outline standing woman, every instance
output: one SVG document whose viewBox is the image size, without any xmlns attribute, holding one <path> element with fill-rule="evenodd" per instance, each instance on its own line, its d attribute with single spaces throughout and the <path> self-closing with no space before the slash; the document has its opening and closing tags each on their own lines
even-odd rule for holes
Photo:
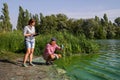
<svg viewBox="0 0 120 80">
<path fill-rule="evenodd" d="M 26 62 L 28 59 L 28 55 L 29 57 L 29 63 L 31 66 L 35 66 L 32 62 L 33 55 L 35 46 L 35 39 L 34 35 L 36 34 L 35 31 L 35 26 L 34 28 L 35 24 L 35 20 L 34 19 L 30 19 L 27 26 L 24 27 L 24 33 L 26 48 L 26 53 L 23 60 L 23 65 L 24 67 L 28 67 L 28 64 L 27 66 Z"/>
</svg>

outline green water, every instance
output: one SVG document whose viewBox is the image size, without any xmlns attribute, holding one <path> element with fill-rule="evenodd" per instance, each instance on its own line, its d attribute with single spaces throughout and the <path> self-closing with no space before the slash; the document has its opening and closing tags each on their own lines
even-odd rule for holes
<svg viewBox="0 0 120 80">
<path fill-rule="evenodd" d="M 100 53 L 103 53 L 101 54 L 94 54 L 78 56 L 70 57 L 67 58 L 67 57 L 60 60 L 56 61 L 56 64 L 58 64 L 58 66 L 66 70 L 68 72 L 66 73 L 70 78 L 72 80 L 120 80 L 120 40 L 97 40 L 97 43 L 100 44 L 101 48 Z"/>
</svg>

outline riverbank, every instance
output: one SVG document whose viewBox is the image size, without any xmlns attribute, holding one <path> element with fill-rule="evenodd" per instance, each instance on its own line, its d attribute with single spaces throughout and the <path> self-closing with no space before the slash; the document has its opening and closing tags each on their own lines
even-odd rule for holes
<svg viewBox="0 0 120 80">
<path fill-rule="evenodd" d="M 55 66 L 57 65 L 45 65 L 45 63 L 40 61 L 41 62 L 35 61 L 33 61 L 36 66 L 32 67 L 34 66 L 30 66 L 26 68 L 27 67 L 22 67 L 22 58 L 16 58 L 18 59 L 10 60 L 4 59 L 0 59 L 0 79 L 3 80 L 69 80 L 65 74 L 65 71 L 61 69 L 59 69 Z M 39 57 L 39 59 L 42 59 L 42 57 Z M 37 59 L 36 57 L 35 59 Z"/>
</svg>

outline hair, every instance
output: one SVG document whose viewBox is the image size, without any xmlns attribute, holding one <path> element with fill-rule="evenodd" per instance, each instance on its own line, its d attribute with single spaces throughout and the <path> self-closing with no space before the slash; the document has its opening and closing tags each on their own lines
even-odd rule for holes
<svg viewBox="0 0 120 80">
<path fill-rule="evenodd" d="M 53 37 L 52 36 L 51 41 L 56 41 L 56 39 L 57 38 Z"/>
<path fill-rule="evenodd" d="M 36 21 L 34 19 L 30 19 L 28 23 L 28 25 L 30 25 L 34 22 Z"/>
</svg>

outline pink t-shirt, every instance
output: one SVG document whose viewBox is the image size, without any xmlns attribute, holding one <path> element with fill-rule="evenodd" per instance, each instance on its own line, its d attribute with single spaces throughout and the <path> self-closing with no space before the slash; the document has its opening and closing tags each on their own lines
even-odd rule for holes
<svg viewBox="0 0 120 80">
<path fill-rule="evenodd" d="M 62 49 L 56 44 L 57 45 L 53 46 L 48 43 L 45 48 L 44 55 L 53 54 L 54 54 L 54 53 L 56 49 L 58 50 Z"/>
</svg>

